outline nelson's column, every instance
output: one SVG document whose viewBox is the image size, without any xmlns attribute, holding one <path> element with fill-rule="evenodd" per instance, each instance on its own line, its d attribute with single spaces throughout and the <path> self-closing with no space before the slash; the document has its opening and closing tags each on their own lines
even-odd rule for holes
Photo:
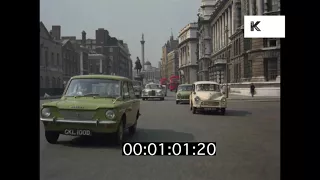
<svg viewBox="0 0 320 180">
<path fill-rule="evenodd" d="M 144 56 L 144 43 L 145 43 L 144 39 L 144 35 L 142 32 L 142 38 L 140 42 L 141 42 L 141 51 L 142 65 L 141 63 L 142 67 L 142 71 L 145 71 L 145 66 L 144 68 L 145 63 L 144 65 L 145 61 Z"/>
</svg>

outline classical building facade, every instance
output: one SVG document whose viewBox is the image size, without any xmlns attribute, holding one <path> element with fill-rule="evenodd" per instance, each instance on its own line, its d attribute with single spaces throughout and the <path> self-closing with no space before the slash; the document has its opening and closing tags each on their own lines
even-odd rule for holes
<svg viewBox="0 0 320 180">
<path fill-rule="evenodd" d="M 196 81 L 197 81 L 197 73 L 198 67 L 197 60 L 197 56 L 196 51 L 197 53 L 198 38 L 197 34 L 198 30 L 198 24 L 196 23 L 190 23 L 180 30 L 179 35 L 179 46 L 178 44 L 179 52 L 179 74 L 181 83 L 192 83 Z"/>
<path fill-rule="evenodd" d="M 161 65 L 161 77 L 164 78 L 168 78 L 171 76 L 168 73 L 168 56 L 167 56 L 172 50 L 177 49 L 178 43 L 179 43 L 177 39 L 176 41 L 171 33 L 170 40 L 168 40 L 162 48 L 162 52 Z"/>
<path fill-rule="evenodd" d="M 168 66 L 167 64 L 168 70 L 168 75 L 169 77 L 173 75 L 178 76 L 179 74 L 179 63 L 178 50 L 174 50 L 170 52 L 169 52 L 167 56 L 168 58 Z"/>
<path fill-rule="evenodd" d="M 212 40 L 209 45 L 211 53 L 209 62 L 207 64 L 209 76 L 206 80 L 210 80 L 222 83 L 227 82 L 235 83 L 242 82 L 276 81 L 280 80 L 280 39 L 260 38 L 244 38 L 243 24 L 245 15 L 280 15 L 280 0 L 222 0 L 214 1 L 212 0 L 209 7 L 214 7 L 209 20 L 210 23 L 209 35 Z M 209 23 L 199 15 L 199 23 L 203 23 L 203 27 Z M 207 36 L 204 31 L 200 31 L 200 36 Z M 198 48 L 201 49 L 202 45 Z"/>
<path fill-rule="evenodd" d="M 212 49 L 211 45 L 212 39 L 210 31 L 210 19 L 211 15 L 214 10 L 215 6 L 217 0 L 202 0 L 200 10 L 199 8 L 198 17 L 198 34 L 199 32 L 198 39 L 198 45 L 199 43 L 198 51 L 199 55 L 197 56 L 199 57 L 198 64 L 198 76 L 199 80 L 209 80 L 209 65 L 211 57 Z"/>
<path fill-rule="evenodd" d="M 54 89 L 61 89 L 57 91 L 61 91 L 62 87 L 63 76 L 62 59 L 61 57 L 62 53 L 62 46 L 58 39 L 55 39 L 48 31 L 42 22 L 40 22 L 40 50 L 39 48 L 40 56 L 40 96 L 43 96 L 45 92 L 51 95 L 55 93 L 56 93 Z M 60 28 L 57 26 L 53 26 L 53 28 Z"/>
</svg>

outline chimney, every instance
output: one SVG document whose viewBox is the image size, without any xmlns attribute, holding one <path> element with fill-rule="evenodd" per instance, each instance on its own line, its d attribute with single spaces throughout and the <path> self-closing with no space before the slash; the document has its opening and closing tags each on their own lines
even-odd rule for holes
<svg viewBox="0 0 320 180">
<path fill-rule="evenodd" d="M 52 26 L 52 31 L 51 29 L 52 35 L 56 40 L 60 40 L 61 38 L 61 26 L 57 25 L 53 25 L 55 26 Z"/>
<path fill-rule="evenodd" d="M 81 43 L 84 47 L 86 44 L 86 32 L 84 31 L 82 31 L 82 39 Z"/>
</svg>

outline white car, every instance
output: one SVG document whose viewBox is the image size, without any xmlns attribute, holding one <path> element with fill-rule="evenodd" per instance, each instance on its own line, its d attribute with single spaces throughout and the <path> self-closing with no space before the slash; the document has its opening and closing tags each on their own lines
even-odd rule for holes
<svg viewBox="0 0 320 180">
<path fill-rule="evenodd" d="M 162 102 L 164 99 L 165 93 L 164 93 L 161 85 L 159 84 L 154 83 L 150 83 L 146 85 L 142 92 L 142 100 L 146 100 L 150 99 L 159 98 Z"/>
<path fill-rule="evenodd" d="M 217 111 L 224 115 L 226 110 L 227 104 L 227 100 L 223 93 L 221 93 L 220 86 L 217 82 L 207 81 L 197 81 L 199 82 L 195 82 L 192 86 L 192 91 L 190 95 L 190 109 L 192 112 L 194 114 L 201 111 Z"/>
</svg>

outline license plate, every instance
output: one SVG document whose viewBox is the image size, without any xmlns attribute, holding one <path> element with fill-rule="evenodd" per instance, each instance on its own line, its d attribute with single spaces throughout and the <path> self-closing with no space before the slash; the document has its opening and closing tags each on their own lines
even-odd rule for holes
<svg viewBox="0 0 320 180">
<path fill-rule="evenodd" d="M 205 111 L 210 111 L 215 110 L 215 108 L 204 108 Z"/>
<path fill-rule="evenodd" d="M 135 92 L 135 95 L 140 95 L 140 93 L 139 92 Z"/>
<path fill-rule="evenodd" d="M 91 136 L 91 134 L 92 134 L 90 130 L 73 129 L 72 129 L 65 129 L 64 132 L 65 135 L 78 136 Z"/>
</svg>

